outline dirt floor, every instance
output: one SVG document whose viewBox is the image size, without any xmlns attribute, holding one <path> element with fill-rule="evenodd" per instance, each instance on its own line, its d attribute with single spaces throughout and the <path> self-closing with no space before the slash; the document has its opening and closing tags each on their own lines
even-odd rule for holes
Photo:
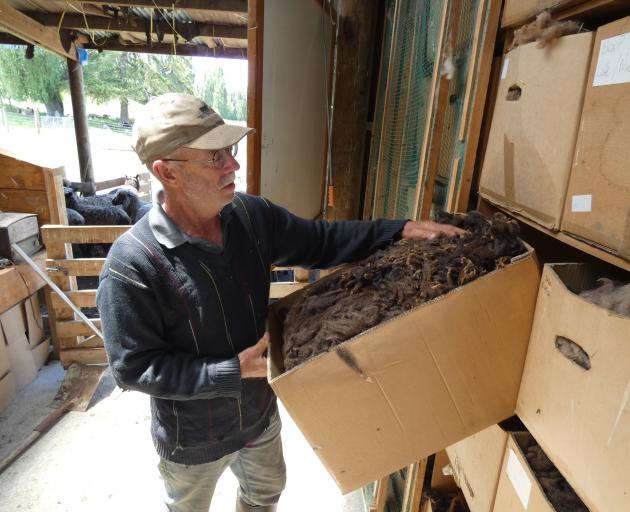
<svg viewBox="0 0 630 512">
<path fill-rule="evenodd" d="M 69 412 L 25 453 L 0 475 L 0 512 L 31 511 L 55 512 L 60 511 L 120 512 L 165 510 L 161 501 L 162 485 L 156 469 L 157 459 L 151 443 L 149 431 L 149 402 L 147 396 L 136 392 L 122 392 L 107 374 L 98 388 L 90 407 L 86 412 Z M 283 426 L 282 434 L 289 481 L 278 508 L 279 512 L 363 512 L 365 508 L 360 491 L 343 496 L 285 410 L 281 407 Z M 0 413 L 0 461 L 15 448 L 50 411 L 48 407 L 65 375 L 58 363 L 51 363 L 40 370 L 37 379 L 21 391 L 11 405 Z M 228 470 L 219 481 L 210 512 L 228 512 L 234 509 L 237 482 Z"/>
</svg>

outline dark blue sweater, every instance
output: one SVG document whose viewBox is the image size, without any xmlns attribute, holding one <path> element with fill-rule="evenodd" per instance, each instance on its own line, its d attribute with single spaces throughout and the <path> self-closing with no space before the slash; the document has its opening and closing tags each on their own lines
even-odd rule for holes
<svg viewBox="0 0 630 512">
<path fill-rule="evenodd" d="M 222 214 L 224 246 L 222 251 L 212 251 L 202 245 L 187 242 L 170 248 L 158 242 L 146 215 L 114 243 L 101 274 L 97 299 L 107 353 L 115 380 L 123 388 L 141 391 L 151 395 L 152 434 L 158 455 L 181 464 L 206 463 L 238 450 L 255 438 L 267 427 L 270 415 L 276 409 L 275 396 L 265 379 L 241 379 L 238 353 L 255 344 L 264 333 L 269 293 L 269 273 L 271 265 L 295 265 L 310 268 L 325 268 L 360 259 L 389 244 L 401 231 L 405 221 L 382 220 L 371 222 L 353 221 L 330 223 L 299 218 L 259 197 L 238 194 Z"/>
</svg>

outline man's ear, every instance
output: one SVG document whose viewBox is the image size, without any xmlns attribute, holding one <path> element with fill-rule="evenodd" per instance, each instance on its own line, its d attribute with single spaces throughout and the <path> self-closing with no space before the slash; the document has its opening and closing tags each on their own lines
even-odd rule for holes
<svg viewBox="0 0 630 512">
<path fill-rule="evenodd" d="M 168 162 L 165 162 L 161 160 L 155 160 L 152 165 L 153 171 L 157 178 L 163 183 L 173 184 L 176 180 L 176 177 L 172 170 L 172 169 Z"/>
</svg>

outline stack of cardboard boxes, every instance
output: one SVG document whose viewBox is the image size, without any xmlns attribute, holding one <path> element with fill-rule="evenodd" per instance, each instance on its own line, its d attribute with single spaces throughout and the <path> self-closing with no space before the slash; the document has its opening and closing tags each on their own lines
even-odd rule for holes
<svg viewBox="0 0 630 512">
<path fill-rule="evenodd" d="M 49 355 L 50 339 L 45 337 L 37 293 L 0 314 L 0 410 L 4 409 L 12 400 L 16 393 L 32 381 L 35 377 L 39 368 L 44 365 Z"/>
<path fill-rule="evenodd" d="M 630 510 L 630 344 L 630 319 L 586 301 L 578 293 L 596 287 L 603 268 L 573 263 L 546 265 L 542 275 L 526 362 L 515 411 L 529 432 L 509 433 L 495 425 L 447 448 L 454 474 L 473 512 L 550 512 L 555 511 L 524 454 L 524 446 L 536 441 L 591 512 Z M 542 50 L 534 43 L 517 48 L 505 55 L 479 192 L 488 201 L 527 218 L 551 231 L 560 230 L 625 259 L 630 259 L 630 29 L 630 17 L 600 27 L 595 34 L 583 33 L 563 37 Z M 504 16 L 514 16 L 523 22 L 532 16 L 530 2 L 506 2 Z M 572 346 L 588 363 L 581 363 L 561 348 L 564 342 Z M 609 276 L 628 282 L 627 272 Z"/>
<path fill-rule="evenodd" d="M 480 194 L 487 200 L 526 217 L 551 230 L 561 230 L 625 259 L 630 259 L 630 175 L 627 164 L 630 159 L 628 136 L 630 129 L 630 18 L 625 18 L 599 28 L 596 33 L 582 33 L 563 37 L 541 50 L 533 43 L 519 47 L 505 55 L 494 115 L 480 183 Z"/>
</svg>

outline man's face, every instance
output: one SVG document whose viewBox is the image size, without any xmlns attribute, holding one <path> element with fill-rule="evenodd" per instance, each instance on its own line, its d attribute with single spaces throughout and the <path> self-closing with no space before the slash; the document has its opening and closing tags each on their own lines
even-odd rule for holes
<svg viewBox="0 0 630 512">
<path fill-rule="evenodd" d="M 227 148 L 216 151 L 186 148 L 179 148 L 163 160 L 168 164 L 170 170 L 176 179 L 174 189 L 170 194 L 175 192 L 184 200 L 197 202 L 197 206 L 206 205 L 211 208 L 220 210 L 233 200 L 235 189 L 235 173 L 239 170 L 240 166 Z"/>
</svg>

